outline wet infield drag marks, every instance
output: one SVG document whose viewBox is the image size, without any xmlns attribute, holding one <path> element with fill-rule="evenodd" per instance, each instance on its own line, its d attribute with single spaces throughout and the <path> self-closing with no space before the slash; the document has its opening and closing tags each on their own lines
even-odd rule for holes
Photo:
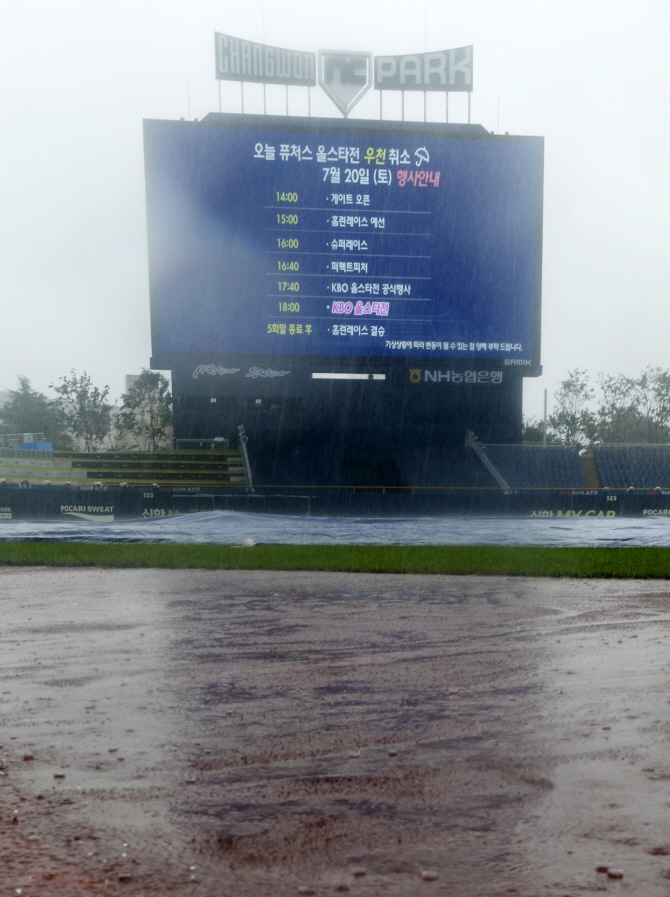
<svg viewBox="0 0 670 897">
<path fill-rule="evenodd" d="M 670 657 L 670 588 L 661 583 L 253 572 L 4 569 L 0 573 L 0 745 L 0 895 L 157 894 L 232 895 L 334 894 L 561 895 L 591 892 L 670 895 Z"/>
</svg>

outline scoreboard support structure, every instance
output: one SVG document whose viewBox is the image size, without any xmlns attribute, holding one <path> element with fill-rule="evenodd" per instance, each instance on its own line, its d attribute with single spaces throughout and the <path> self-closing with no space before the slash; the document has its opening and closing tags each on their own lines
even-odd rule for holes
<svg viewBox="0 0 670 897">
<path fill-rule="evenodd" d="M 172 368 L 175 435 L 181 438 L 228 438 L 236 446 L 239 425 L 244 424 L 254 484 L 285 486 L 383 486 L 390 487 L 487 485 L 488 481 L 474 455 L 466 449 L 466 433 L 472 429 L 483 442 L 512 443 L 520 441 L 522 420 L 522 378 L 518 370 L 501 371 L 377 364 L 355 370 L 331 372 L 300 363 L 289 363 L 291 374 L 281 377 L 246 377 L 259 369 L 247 360 L 237 374 L 217 375 L 218 365 L 204 365 L 204 371 L 193 377 L 200 366 Z M 465 382 L 465 375 L 498 373 L 495 381 Z M 263 371 L 283 370 L 269 367 Z"/>
</svg>

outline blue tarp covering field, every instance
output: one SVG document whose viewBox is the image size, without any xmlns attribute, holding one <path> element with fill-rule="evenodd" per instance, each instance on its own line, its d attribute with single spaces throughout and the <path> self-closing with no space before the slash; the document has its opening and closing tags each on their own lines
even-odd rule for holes
<svg viewBox="0 0 670 897">
<path fill-rule="evenodd" d="M 276 544 L 477 545 L 575 546 L 670 546 L 670 519 L 598 518 L 467 518 L 463 517 L 425 518 L 315 518 L 219 511 L 144 520 L 130 520 L 107 523 L 18 521 L 0 523 L 0 540 L 42 540 L 88 542 L 121 542 L 191 544 L 213 543 L 217 544 L 272 543 Z"/>
</svg>

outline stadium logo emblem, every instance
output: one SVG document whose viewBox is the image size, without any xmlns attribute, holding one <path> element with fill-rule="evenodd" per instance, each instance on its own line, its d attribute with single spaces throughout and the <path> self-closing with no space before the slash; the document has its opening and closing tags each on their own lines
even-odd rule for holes
<svg viewBox="0 0 670 897">
<path fill-rule="evenodd" d="M 268 368 L 269 369 L 262 369 L 255 366 L 250 368 L 248 373 L 244 376 L 248 378 L 256 379 L 260 377 L 263 378 L 271 378 L 282 377 L 290 374 L 290 371 L 279 371 Z"/>
<path fill-rule="evenodd" d="M 224 367 L 212 364 L 205 365 L 204 363 L 196 367 L 193 372 L 193 378 L 197 379 L 199 375 L 203 375 L 207 374 L 211 376 L 220 376 L 234 374 L 239 372 L 240 368 L 224 368 Z"/>
<path fill-rule="evenodd" d="M 318 59 L 318 70 L 319 84 L 332 100 L 346 118 L 353 107 L 373 85 L 373 56 L 371 52 L 348 52 L 319 50 Z"/>
<path fill-rule="evenodd" d="M 421 383 L 421 369 L 410 369 L 409 373 L 409 377 L 410 381 L 415 384 Z"/>
</svg>

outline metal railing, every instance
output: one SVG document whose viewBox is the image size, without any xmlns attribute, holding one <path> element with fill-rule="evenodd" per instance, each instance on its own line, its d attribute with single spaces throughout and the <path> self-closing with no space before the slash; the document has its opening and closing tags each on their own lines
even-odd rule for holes
<svg viewBox="0 0 670 897">
<path fill-rule="evenodd" d="M 22 433 L 20 434 L 0 434 L 0 447 L 12 447 L 13 443 L 18 449 L 18 444 L 26 442 L 45 442 L 45 433 Z"/>
<path fill-rule="evenodd" d="M 214 438 L 196 439 L 174 439 L 174 446 L 175 450 L 204 450 L 209 451 L 227 449 L 229 448 L 229 440 L 221 437 L 212 437 Z"/>
<path fill-rule="evenodd" d="M 248 437 L 246 434 L 244 425 L 239 425 L 238 428 L 240 449 L 247 481 L 247 491 L 254 492 L 253 487 L 251 470 L 250 465 L 247 448 Z"/>
<path fill-rule="evenodd" d="M 506 491 L 510 491 L 510 487 L 496 467 L 492 463 L 481 445 L 472 431 L 468 431 L 466 435 L 466 446 L 472 448 L 477 456 L 499 486 Z"/>
<path fill-rule="evenodd" d="M 45 458 L 54 459 L 54 452 L 45 450 L 42 450 L 11 448 L 4 447 L 0 445 L 0 457 L 27 458 Z"/>
</svg>

